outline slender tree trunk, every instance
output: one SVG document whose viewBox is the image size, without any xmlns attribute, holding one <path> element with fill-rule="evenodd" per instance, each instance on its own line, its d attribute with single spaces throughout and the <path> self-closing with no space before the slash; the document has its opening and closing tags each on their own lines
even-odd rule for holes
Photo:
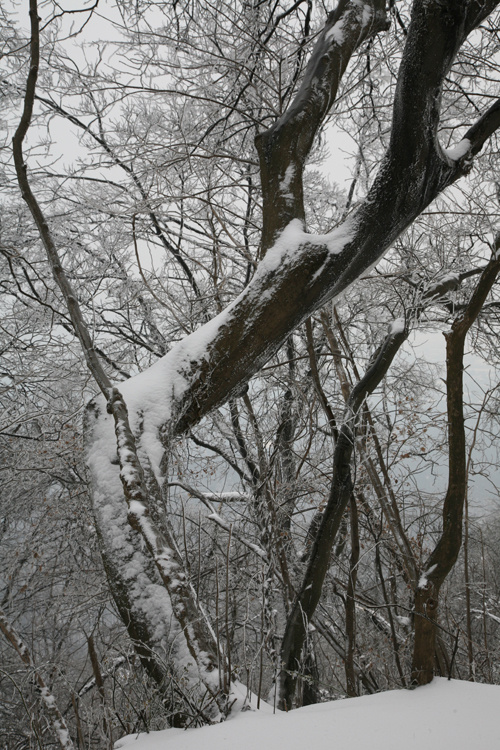
<svg viewBox="0 0 500 750">
<path fill-rule="evenodd" d="M 351 458 L 355 442 L 356 423 L 365 399 L 377 386 L 385 375 L 398 351 L 407 336 L 407 329 L 403 327 L 390 332 L 374 357 L 364 376 L 352 390 L 348 402 L 344 419 L 339 431 L 333 458 L 333 473 L 329 499 L 316 532 L 309 557 L 307 569 L 287 621 L 281 649 L 281 670 L 278 689 L 280 707 L 289 711 L 294 705 L 297 674 L 308 629 L 321 595 L 324 581 L 330 562 L 331 551 L 342 520 L 343 515 L 352 493 Z"/>
<path fill-rule="evenodd" d="M 468 496 L 466 491 L 465 506 L 464 539 L 464 580 L 466 608 L 466 622 L 467 644 L 468 666 L 468 677 L 469 681 L 474 681 L 475 677 L 474 675 L 475 669 L 472 630 L 471 593 L 469 561 L 469 524 L 468 501 Z"/>
<path fill-rule="evenodd" d="M 446 337 L 446 375 L 447 397 L 449 474 L 448 488 L 443 505 L 443 524 L 441 536 L 426 563 L 415 592 L 415 609 L 414 613 L 415 635 L 412 665 L 412 683 L 419 685 L 430 683 L 434 675 L 439 594 L 444 581 L 456 562 L 462 542 L 463 513 L 467 490 L 466 449 L 463 402 L 463 364 L 465 340 L 467 333 L 479 314 L 487 296 L 500 270 L 500 259 L 494 258 L 484 269 L 468 305 L 455 321 Z M 500 244 L 497 239 L 497 253 Z"/>
<path fill-rule="evenodd" d="M 102 710 L 103 714 L 102 719 L 102 726 L 104 735 L 107 739 L 111 749 L 113 747 L 112 730 L 108 723 L 106 716 L 107 712 L 106 698 L 105 694 L 104 683 L 101 671 L 98 657 L 92 635 L 90 635 L 87 639 L 88 650 L 94 676 L 101 703 Z"/>
<path fill-rule="evenodd" d="M 359 560 L 360 545 L 359 538 L 358 510 L 354 494 L 352 492 L 350 502 L 351 554 L 349 564 L 349 576 L 346 594 L 346 601 L 345 605 L 346 615 L 346 637 L 347 641 L 345 665 L 346 679 L 346 688 L 348 696 L 353 697 L 357 695 L 356 678 L 354 664 L 354 659 L 356 644 L 356 614 L 355 602 L 357 575 L 357 568 Z"/>
</svg>

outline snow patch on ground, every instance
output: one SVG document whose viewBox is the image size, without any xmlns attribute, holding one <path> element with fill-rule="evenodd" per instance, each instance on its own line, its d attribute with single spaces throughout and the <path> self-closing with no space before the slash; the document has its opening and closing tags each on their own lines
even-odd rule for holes
<svg viewBox="0 0 500 750">
<path fill-rule="evenodd" d="M 236 748 L 240 750 L 274 750 L 279 747 L 296 750 L 312 747 L 316 750 L 357 750 L 362 747 L 371 750 L 422 750 L 469 750 L 474 747 L 483 750 L 497 750 L 500 746 L 500 724 L 497 717 L 500 698 L 500 687 L 440 678 L 435 678 L 431 684 L 414 690 L 400 690 L 309 706 L 289 713 L 272 713 L 272 709 L 261 702 L 261 711 L 236 710 L 226 723 L 185 731 L 174 729 L 126 737 L 116 742 L 115 749 L 140 750 L 217 750 L 224 748 Z"/>
</svg>

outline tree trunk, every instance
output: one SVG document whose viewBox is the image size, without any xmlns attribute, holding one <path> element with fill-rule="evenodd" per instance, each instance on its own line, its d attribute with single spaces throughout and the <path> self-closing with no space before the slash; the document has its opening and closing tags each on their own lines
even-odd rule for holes
<svg viewBox="0 0 500 750">
<path fill-rule="evenodd" d="M 86 437 L 96 523 L 106 569 L 118 609 L 151 676 L 161 685 L 175 663 L 187 685 L 186 695 L 200 690 L 210 698 L 199 713 L 207 721 L 225 708 L 214 673 L 216 660 L 210 636 L 201 625 L 198 610 L 173 542 L 154 516 L 154 487 L 163 480 L 162 451 L 210 411 L 234 397 L 280 347 L 299 324 L 328 300 L 341 293 L 384 254 L 394 241 L 442 190 L 464 174 L 488 137 L 500 126 L 500 102 L 495 103 L 465 135 L 469 145 L 459 160 L 444 155 L 438 140 L 440 89 L 463 40 L 498 4 L 492 0 L 461 2 L 416 0 L 398 78 L 389 148 L 366 199 L 348 219 L 327 235 L 309 235 L 303 230 L 303 173 L 314 139 L 332 105 L 348 61 L 360 44 L 388 26 L 384 0 L 341 0 L 320 34 L 294 101 L 274 126 L 257 137 L 264 200 L 262 249 L 265 257 L 244 292 L 221 314 L 175 346 L 148 370 L 113 389 L 104 373 L 78 305 L 77 298 L 67 280 L 47 222 L 29 186 L 22 148 L 32 117 L 39 61 L 39 32 L 36 0 L 30 0 L 31 34 L 31 60 L 22 117 L 13 140 L 14 160 L 20 188 L 34 219 L 90 369 L 104 396 L 89 404 Z M 310 561 L 311 589 L 301 589 L 284 637 L 284 674 L 292 668 L 302 649 L 303 627 L 299 607 L 305 604 L 306 619 L 311 617 L 320 595 L 333 540 L 351 491 L 350 466 L 353 434 L 349 421 L 356 417 L 362 400 L 386 365 L 366 375 L 361 390 L 356 391 L 337 445 L 329 504 Z M 288 706 L 294 693 L 290 684 L 284 699 Z"/>
<path fill-rule="evenodd" d="M 494 258 L 486 267 L 466 308 L 454 322 L 446 339 L 446 375 L 447 397 L 449 474 L 448 488 L 443 505 L 443 526 L 441 535 L 424 568 L 415 593 L 415 635 L 412 665 L 412 683 L 419 685 L 430 683 L 434 675 L 439 593 L 444 581 L 456 562 L 461 547 L 463 514 L 467 490 L 466 449 L 463 407 L 463 360 L 466 335 L 479 314 L 487 296 L 500 270 L 500 259 Z M 500 245 L 497 239 L 497 252 Z"/>
</svg>

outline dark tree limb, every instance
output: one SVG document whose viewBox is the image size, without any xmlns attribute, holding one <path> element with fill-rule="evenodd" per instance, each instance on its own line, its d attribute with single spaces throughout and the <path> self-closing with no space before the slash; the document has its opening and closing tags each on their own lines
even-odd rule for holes
<svg viewBox="0 0 500 750">
<path fill-rule="evenodd" d="M 471 145 L 470 150 L 470 156 L 476 156 L 481 150 L 485 143 L 500 127 L 500 99 L 498 99 L 479 119 L 465 134 L 464 139 L 469 140 Z"/>
<path fill-rule="evenodd" d="M 258 371 L 298 325 L 328 300 L 338 295 L 383 255 L 389 246 L 438 195 L 470 169 L 470 160 L 499 123 L 496 110 L 479 121 L 470 145 L 457 160 L 443 152 L 438 140 L 439 106 L 442 84 L 456 52 L 471 29 L 469 4 L 452 2 L 430 3 L 416 0 L 401 66 L 394 105 L 394 119 L 389 148 L 373 185 L 357 212 L 331 233 L 323 236 L 309 235 L 302 231 L 298 219 L 288 225 L 245 291 L 221 318 L 219 327 L 209 345 L 209 356 L 201 363 L 193 362 L 190 386 L 179 408 L 179 420 L 172 431 L 182 433 L 214 407 L 224 402 Z M 276 205 L 275 194 L 268 200 Z M 498 3 L 487 3 L 490 10 Z M 279 172 L 278 161 L 273 170 Z"/>
<path fill-rule="evenodd" d="M 15 168 L 22 195 L 30 210 L 47 253 L 54 277 L 64 297 L 77 336 L 80 342 L 89 370 L 105 395 L 111 387 L 111 382 L 104 372 L 97 356 L 93 343 L 83 319 L 75 294 L 62 268 L 57 250 L 45 217 L 31 189 L 27 176 L 27 170 L 23 153 L 23 143 L 31 123 L 39 67 L 40 49 L 38 9 L 36 0 L 30 0 L 31 49 L 30 68 L 27 80 L 22 115 L 12 141 Z"/>
<path fill-rule="evenodd" d="M 349 505 L 350 513 L 350 523 L 351 551 L 349 563 L 349 574 L 345 600 L 346 644 L 345 672 L 346 674 L 346 691 L 348 696 L 353 697 L 357 695 L 354 657 L 356 645 L 356 604 L 355 599 L 360 548 L 359 533 L 358 512 L 356 498 L 352 492 Z"/>
<path fill-rule="evenodd" d="M 335 11 L 331 12 L 306 67 L 300 87 L 291 105 L 271 128 L 256 137 L 256 146 L 259 154 L 263 202 L 263 221 L 261 251 L 263 255 L 272 246 L 279 232 L 294 218 L 304 220 L 303 185 L 303 169 L 317 133 L 336 97 L 340 81 L 353 54 L 364 41 L 389 27 L 384 0 L 370 0 L 365 3 L 358 3 L 351 0 L 340 0 Z"/>
<path fill-rule="evenodd" d="M 460 159 L 454 159 L 443 152 L 437 140 L 441 86 L 456 52 L 473 26 L 469 17 L 470 3 L 457 4 L 451 0 L 434 4 L 416 0 L 400 71 L 400 79 L 394 106 L 394 128 L 388 151 L 368 196 L 355 213 L 330 234 L 324 236 L 306 235 L 297 219 L 286 226 L 275 245 L 267 252 L 254 277 L 241 295 L 207 327 L 187 338 L 163 359 L 164 372 L 175 374 L 185 385 L 166 410 L 161 435 L 167 449 L 172 438 L 188 430 L 207 413 L 240 392 L 242 387 L 267 361 L 299 324 L 328 300 L 344 291 L 358 276 L 379 259 L 396 238 L 440 192 L 464 174 L 469 167 L 466 148 Z M 291 613 L 283 645 L 283 701 L 290 706 L 294 692 L 293 673 L 300 657 L 304 634 L 304 621 L 308 621 L 318 601 L 334 538 L 350 493 L 350 460 L 353 444 L 352 425 L 348 419 L 341 429 L 334 459 L 335 468 L 328 508 L 311 554 L 306 579 L 313 582 L 310 590 L 306 582 Z M 352 392 L 350 402 L 351 415 L 357 415 L 365 397 L 385 373 L 384 365 L 378 360 Z M 127 393 L 142 392 L 141 375 L 128 381 Z M 285 180 L 288 158 L 285 153 L 281 174 L 277 163 L 275 167 Z M 342 3 L 338 12 L 349 14 L 350 3 Z M 347 35 L 347 53 L 353 47 Z M 286 125 L 286 113 L 277 131 Z M 331 105 L 331 95 L 321 90 Z M 390 344 L 380 357 L 389 355 Z M 200 355 L 200 336 L 205 345 Z M 263 182 L 267 179 L 263 164 Z M 323 46 L 325 33 L 318 43 Z M 489 118 L 491 130 L 495 120 Z"/>
<path fill-rule="evenodd" d="M 333 457 L 333 474 L 328 502 L 325 509 L 311 549 L 306 572 L 292 609 L 288 617 L 281 650 L 282 669 L 279 678 L 279 706 L 286 711 L 293 708 L 298 668 L 308 628 L 319 602 L 326 574 L 328 570 L 332 548 L 344 513 L 352 493 L 351 461 L 355 440 L 355 425 L 366 397 L 379 385 L 408 334 L 406 326 L 389 333 L 374 357 L 364 376 L 352 389 L 348 402 L 344 419 L 340 427 Z"/>
</svg>

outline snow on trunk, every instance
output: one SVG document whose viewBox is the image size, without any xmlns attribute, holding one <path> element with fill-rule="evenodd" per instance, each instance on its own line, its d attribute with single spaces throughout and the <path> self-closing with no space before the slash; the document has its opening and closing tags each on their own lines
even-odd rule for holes
<svg viewBox="0 0 500 750">
<path fill-rule="evenodd" d="M 115 601 L 147 671 L 166 695 L 172 695 L 172 682 L 178 695 L 184 695 L 186 707 L 192 705 L 194 695 L 199 696 L 195 702 L 201 707 L 200 715 L 205 722 L 218 721 L 226 699 L 221 694 L 213 646 L 199 627 L 200 614 L 196 609 L 189 591 L 184 571 L 172 541 L 151 521 L 149 513 L 149 498 L 143 489 L 154 482 L 153 476 L 146 483 L 128 422 L 126 409 L 120 393 L 114 388 L 107 411 L 104 404 L 93 403 L 88 411 L 86 435 L 89 447 L 87 457 L 92 479 L 92 500 L 102 555 Z M 181 701 L 170 707 L 175 717 L 173 724 L 182 724 L 184 720 L 179 713 Z"/>
<path fill-rule="evenodd" d="M 55 698 L 48 687 L 45 680 L 40 671 L 35 664 L 29 650 L 17 632 L 7 618 L 4 612 L 0 608 L 0 630 L 15 649 L 22 661 L 31 674 L 38 689 L 41 703 L 46 714 L 50 722 L 54 736 L 62 750 L 73 750 L 74 746 L 70 736 L 68 728 L 63 716 L 60 711 Z"/>
<path fill-rule="evenodd" d="M 178 430 L 187 409 L 198 403 L 197 390 L 210 387 L 211 374 L 207 369 L 221 340 L 225 342 L 234 323 L 242 320 L 246 331 L 255 325 L 247 309 L 258 315 L 270 300 L 275 305 L 275 279 L 281 278 L 306 256 L 317 255 L 320 275 L 330 259 L 338 257 L 351 238 L 351 227 L 349 223 L 327 235 L 305 234 L 299 221 L 292 221 L 259 267 L 251 284 L 224 312 L 173 347 L 171 351 L 147 370 L 112 390 L 108 403 L 101 396 L 89 405 L 86 426 L 87 461 L 90 470 L 93 505 L 104 561 L 116 603 L 133 639 L 138 645 L 144 663 L 159 684 L 168 679 L 165 663 L 173 665 L 188 693 L 202 688 L 213 704 L 207 715 L 212 721 L 224 712 L 227 696 L 222 695 L 218 675 L 216 650 L 208 630 L 201 626 L 202 617 L 192 594 L 167 524 L 161 524 L 149 510 L 154 503 L 152 492 L 160 493 L 164 478 L 162 472 L 165 445 Z M 264 346 L 259 359 L 249 358 L 245 381 L 270 354 Z M 223 519 L 212 517 L 221 526 Z M 254 551 L 262 556 L 263 551 L 255 547 Z"/>
</svg>

